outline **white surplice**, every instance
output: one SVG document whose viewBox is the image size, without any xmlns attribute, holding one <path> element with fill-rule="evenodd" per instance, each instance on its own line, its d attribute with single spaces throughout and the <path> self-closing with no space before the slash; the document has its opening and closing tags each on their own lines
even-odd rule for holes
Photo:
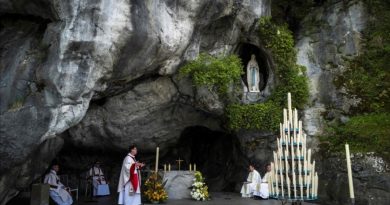
<svg viewBox="0 0 390 205">
<path fill-rule="evenodd" d="M 254 194 L 257 196 L 259 196 L 264 199 L 268 199 L 269 197 L 269 187 L 268 183 L 270 175 L 270 172 L 266 172 L 266 173 L 262 179 L 261 180 L 260 186 L 258 192 Z"/>
<path fill-rule="evenodd" d="M 132 190 L 134 190 L 133 186 L 130 181 L 130 168 L 136 161 L 135 162 L 135 157 L 130 154 L 128 154 L 123 161 L 122 167 L 121 171 L 118 185 L 118 189 L 119 195 L 118 204 L 131 205 L 140 205 L 141 203 L 141 193 L 140 189 L 141 177 L 139 173 L 138 169 L 134 169 L 134 174 L 137 174 L 139 182 L 137 186 L 138 186 L 136 192 L 132 192 Z"/>
<path fill-rule="evenodd" d="M 242 197 L 252 197 L 255 191 L 257 191 L 259 188 L 259 186 L 261 178 L 260 174 L 255 170 L 254 170 L 249 173 L 247 180 L 243 185 L 240 193 L 242 194 Z"/>
<path fill-rule="evenodd" d="M 71 196 L 68 191 L 65 190 L 65 187 L 60 181 L 55 170 L 51 170 L 48 174 L 45 175 L 44 182 L 45 184 L 49 184 L 50 185 L 50 189 L 49 194 L 53 201 L 59 205 L 71 205 L 73 202 L 73 200 Z"/>
</svg>

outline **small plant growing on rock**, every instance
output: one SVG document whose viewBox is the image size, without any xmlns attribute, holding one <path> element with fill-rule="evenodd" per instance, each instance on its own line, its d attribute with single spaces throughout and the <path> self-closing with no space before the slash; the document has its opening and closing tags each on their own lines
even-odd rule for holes
<svg viewBox="0 0 390 205">
<path fill-rule="evenodd" d="M 187 75 L 191 76 L 193 81 L 194 85 L 199 86 L 205 86 L 210 89 L 217 88 L 218 93 L 222 94 L 226 94 L 228 92 L 229 86 L 238 81 L 243 73 L 243 66 L 240 59 L 237 55 L 233 55 L 214 57 L 210 55 L 205 53 L 201 53 L 195 60 L 188 62 L 185 66 L 180 69 L 180 74 L 183 76 Z"/>
</svg>

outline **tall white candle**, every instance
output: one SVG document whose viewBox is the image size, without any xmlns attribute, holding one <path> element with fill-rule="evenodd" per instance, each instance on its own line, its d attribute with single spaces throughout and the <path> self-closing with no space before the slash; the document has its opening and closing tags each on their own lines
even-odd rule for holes
<svg viewBox="0 0 390 205">
<path fill-rule="evenodd" d="M 272 167 L 272 162 L 271 164 L 271 174 L 269 175 L 268 184 L 269 191 L 271 196 L 272 196 L 274 195 L 274 191 L 273 184 L 274 183 L 273 179 L 275 175 L 274 171 Z"/>
<path fill-rule="evenodd" d="M 277 164 L 270 163 L 272 164 L 272 167 L 271 168 L 274 174 L 274 175 L 276 186 L 275 191 L 277 196 L 279 192 L 278 180 L 277 175 Z"/>
<path fill-rule="evenodd" d="M 288 176 L 286 177 L 287 183 L 288 197 L 289 198 L 291 198 L 290 191 L 290 180 Z"/>
<path fill-rule="evenodd" d="M 274 186 L 272 185 L 274 184 L 276 179 L 277 179 L 277 173 L 274 173 L 274 175 L 269 175 L 269 176 L 271 183 L 270 183 L 272 190 L 273 195 L 278 195 L 278 193 L 276 191 Z"/>
<path fill-rule="evenodd" d="M 168 171 L 171 171 L 171 164 L 169 164 L 168 167 Z"/>
<path fill-rule="evenodd" d="M 157 147 L 156 150 L 156 160 L 155 169 L 155 173 L 157 173 L 158 169 L 159 154 L 159 147 Z"/>
<path fill-rule="evenodd" d="M 296 127 L 295 126 L 296 122 L 295 124 L 295 121 L 292 129 L 293 133 L 293 143 L 296 143 L 297 139 Z M 294 114 L 295 116 L 295 112 L 294 110 Z"/>
<path fill-rule="evenodd" d="M 280 123 L 280 137 L 284 136 L 283 135 L 283 125 L 284 124 Z"/>
<path fill-rule="evenodd" d="M 164 172 L 168 171 L 167 170 L 167 167 L 165 163 L 164 165 Z"/>
<path fill-rule="evenodd" d="M 304 183 L 307 184 L 307 172 L 308 174 L 307 169 L 307 159 L 305 159 L 304 162 Z"/>
<path fill-rule="evenodd" d="M 301 161 L 301 154 L 299 148 L 297 150 L 298 162 L 297 160 L 298 166 L 298 173 L 300 176 L 302 172 Z"/>
<path fill-rule="evenodd" d="M 298 142 L 302 144 L 303 146 L 302 138 L 303 134 L 302 136 L 303 132 L 302 134 L 302 121 L 299 121 L 298 130 L 299 135 L 298 138 Z"/>
<path fill-rule="evenodd" d="M 274 167 L 276 171 L 277 172 L 279 168 L 278 165 L 278 159 L 277 155 L 278 155 L 275 151 L 274 153 Z"/>
<path fill-rule="evenodd" d="M 317 171 L 314 175 L 313 180 L 314 178 L 313 183 L 314 186 L 313 187 L 313 197 L 316 197 L 316 191 L 317 193 L 316 187 L 317 189 Z"/>
<path fill-rule="evenodd" d="M 298 127 L 298 112 L 296 108 L 294 110 L 294 132 L 296 132 L 296 130 Z"/>
<path fill-rule="evenodd" d="M 315 160 L 314 160 L 311 168 L 314 175 L 315 169 Z"/>
<path fill-rule="evenodd" d="M 294 167 L 295 163 L 294 157 L 295 158 L 294 146 L 292 142 L 290 146 L 291 148 L 291 157 L 292 169 L 293 173 L 295 169 L 295 165 Z"/>
<path fill-rule="evenodd" d="M 287 125 L 287 139 L 289 143 L 290 137 L 290 126 Z M 289 124 L 289 121 L 287 121 L 287 124 Z M 286 144 L 288 144 L 287 142 Z"/>
<path fill-rule="evenodd" d="M 316 169 L 316 162 L 317 161 L 313 160 L 313 164 L 311 165 L 311 169 L 313 173 L 312 177 L 313 177 L 311 181 L 312 184 L 314 182 L 314 178 L 316 171 L 315 173 Z M 313 187 L 314 189 L 314 186 Z"/>
<path fill-rule="evenodd" d="M 313 188 L 311 190 L 311 197 L 313 198 L 314 197 L 315 183 L 315 174 L 313 171 L 311 182 L 312 180 L 312 184 Z"/>
<path fill-rule="evenodd" d="M 315 195 L 317 198 L 318 194 L 318 175 L 316 171 L 316 190 Z"/>
<path fill-rule="evenodd" d="M 310 192 L 311 186 L 310 185 L 311 173 L 308 174 L 310 175 L 306 178 L 308 179 L 306 186 L 307 186 L 306 195 L 307 198 L 310 198 Z"/>
<path fill-rule="evenodd" d="M 302 175 L 299 175 L 299 179 L 300 191 L 300 199 L 303 199 L 303 182 Z"/>
<path fill-rule="evenodd" d="M 279 157 L 283 155 L 282 152 L 282 146 L 280 144 L 279 147 L 278 151 Z"/>
<path fill-rule="evenodd" d="M 196 168 L 196 164 L 194 164 L 194 171 L 198 170 Z"/>
<path fill-rule="evenodd" d="M 280 170 L 280 175 L 277 176 L 280 176 L 281 186 L 281 190 L 282 198 L 284 198 L 284 183 L 283 185 L 284 181 L 283 178 L 284 178 L 282 170 L 286 170 L 287 169 L 282 169 L 282 163 L 281 156 L 279 156 L 280 161 L 279 159 L 281 170 L 280 168 L 281 172 Z"/>
<path fill-rule="evenodd" d="M 284 159 L 285 165 L 285 174 L 286 178 L 284 179 L 286 179 L 287 189 L 288 197 L 290 197 L 290 190 L 288 178 L 288 170 L 289 172 L 288 166 L 288 162 L 287 158 L 288 154 L 287 155 L 288 146 L 286 150 L 285 148 L 285 161 Z"/>
<path fill-rule="evenodd" d="M 296 200 L 297 196 L 297 191 L 296 186 L 297 188 L 296 184 L 297 186 L 296 181 L 296 176 L 294 172 L 293 172 L 292 176 L 293 180 L 294 193 L 294 197 Z"/>
<path fill-rule="evenodd" d="M 347 168 L 348 174 L 349 190 L 351 200 L 354 201 L 354 195 L 353 180 L 352 176 L 351 163 L 350 154 L 349 145 L 347 144 L 345 144 L 346 154 Z"/>
<path fill-rule="evenodd" d="M 283 124 L 285 124 L 286 126 L 287 122 L 287 110 L 285 109 L 283 109 Z"/>
<path fill-rule="evenodd" d="M 289 116 L 288 120 L 289 118 L 289 123 L 293 123 L 292 122 L 293 117 L 292 114 L 292 108 L 291 97 L 291 93 L 288 93 L 288 110 Z M 292 124 L 288 124 L 290 125 Z"/>
<path fill-rule="evenodd" d="M 189 171 L 192 171 L 192 166 L 193 165 L 189 164 Z"/>
</svg>

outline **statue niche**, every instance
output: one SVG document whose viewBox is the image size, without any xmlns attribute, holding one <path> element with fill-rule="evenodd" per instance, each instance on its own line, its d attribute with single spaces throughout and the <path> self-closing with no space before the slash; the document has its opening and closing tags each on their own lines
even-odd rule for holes
<svg viewBox="0 0 390 205">
<path fill-rule="evenodd" d="M 247 78 L 248 88 L 248 92 L 260 92 L 259 85 L 260 85 L 261 75 L 260 77 L 259 67 L 254 54 L 251 55 L 251 60 L 248 62 L 247 67 Z"/>
</svg>

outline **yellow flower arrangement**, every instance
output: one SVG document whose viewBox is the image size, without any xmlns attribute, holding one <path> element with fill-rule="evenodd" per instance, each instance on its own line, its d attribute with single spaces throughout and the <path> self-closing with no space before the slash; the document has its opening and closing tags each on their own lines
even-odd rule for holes
<svg viewBox="0 0 390 205">
<path fill-rule="evenodd" d="M 154 202 L 163 202 L 167 200 L 168 198 L 168 196 L 164 188 L 163 189 L 162 181 L 161 177 L 154 173 L 149 176 L 150 177 L 146 180 L 145 185 L 146 189 L 145 194 L 149 201 Z"/>
</svg>

